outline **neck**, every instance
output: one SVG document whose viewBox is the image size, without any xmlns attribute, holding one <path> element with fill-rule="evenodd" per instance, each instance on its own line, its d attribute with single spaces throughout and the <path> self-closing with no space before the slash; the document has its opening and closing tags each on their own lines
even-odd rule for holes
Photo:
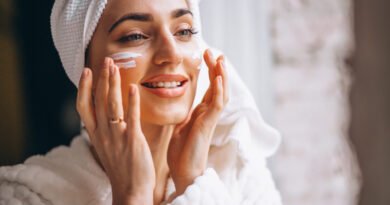
<svg viewBox="0 0 390 205">
<path fill-rule="evenodd" d="M 168 172 L 167 155 L 169 143 L 173 132 L 174 126 L 175 125 L 166 125 L 162 126 L 158 125 L 142 124 L 142 129 L 149 146 L 152 155 L 155 168 L 157 176 L 164 174 L 160 172 Z"/>
</svg>

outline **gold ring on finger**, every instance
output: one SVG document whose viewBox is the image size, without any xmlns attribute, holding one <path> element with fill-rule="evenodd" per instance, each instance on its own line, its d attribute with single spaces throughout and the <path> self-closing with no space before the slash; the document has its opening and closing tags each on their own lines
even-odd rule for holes
<svg viewBox="0 0 390 205">
<path fill-rule="evenodd" d="M 109 122 L 112 124 L 117 124 L 122 122 L 123 120 L 123 118 L 119 118 L 115 119 L 111 119 Z"/>
</svg>

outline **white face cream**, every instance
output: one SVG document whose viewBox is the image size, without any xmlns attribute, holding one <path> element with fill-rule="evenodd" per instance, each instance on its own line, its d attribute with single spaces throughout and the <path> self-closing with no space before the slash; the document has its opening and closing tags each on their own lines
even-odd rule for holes
<svg viewBox="0 0 390 205">
<path fill-rule="evenodd" d="M 142 56 L 142 55 L 138 53 L 128 52 L 119 52 L 121 53 L 116 53 L 110 56 L 114 60 L 114 63 L 120 68 L 127 69 L 136 67 L 136 63 L 135 59 Z"/>
<path fill-rule="evenodd" d="M 201 60 L 202 58 L 202 53 L 204 53 L 200 50 L 196 51 L 192 54 L 192 59 L 197 60 Z"/>
<path fill-rule="evenodd" d="M 185 55 L 189 57 L 196 62 L 200 63 L 200 64 L 204 61 L 202 61 L 203 57 L 203 51 L 200 49 L 198 49 L 194 51 L 187 50 L 183 50 L 182 53 Z M 197 69 L 201 69 L 201 67 L 199 64 L 199 66 L 195 68 Z"/>
<path fill-rule="evenodd" d="M 192 54 L 192 59 L 197 60 L 198 60 L 202 63 L 201 64 L 203 63 L 202 58 L 203 60 L 203 54 L 204 52 L 200 49 L 196 51 Z M 200 65 L 196 68 L 199 70 L 201 69 L 201 65 Z"/>
</svg>

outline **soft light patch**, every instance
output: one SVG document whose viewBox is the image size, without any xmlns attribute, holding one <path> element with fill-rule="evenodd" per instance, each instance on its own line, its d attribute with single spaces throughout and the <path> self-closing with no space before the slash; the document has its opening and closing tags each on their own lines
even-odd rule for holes
<svg viewBox="0 0 390 205">
<path fill-rule="evenodd" d="M 183 53 L 189 57 L 191 57 L 192 61 L 193 59 L 195 63 L 193 64 L 197 64 L 199 65 L 195 68 L 199 69 L 197 70 L 201 69 L 201 64 L 203 61 L 202 62 L 203 56 L 203 51 L 200 49 L 198 49 L 194 51 L 183 51 Z"/>
<path fill-rule="evenodd" d="M 135 59 L 142 56 L 141 54 L 132 52 L 119 52 L 121 53 L 116 53 L 110 56 L 114 60 L 114 63 L 120 68 L 127 69 L 136 67 L 136 63 Z"/>
<path fill-rule="evenodd" d="M 202 58 L 202 54 L 203 54 L 202 50 L 198 50 L 196 51 L 192 54 L 192 58 L 195 60 L 201 60 Z"/>
</svg>

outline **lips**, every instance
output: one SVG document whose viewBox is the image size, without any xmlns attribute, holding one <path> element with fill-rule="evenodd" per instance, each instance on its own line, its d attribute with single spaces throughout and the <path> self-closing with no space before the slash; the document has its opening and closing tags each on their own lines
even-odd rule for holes
<svg viewBox="0 0 390 205">
<path fill-rule="evenodd" d="M 151 93 L 163 98 L 171 98 L 178 97 L 182 96 L 185 92 L 188 86 L 188 78 L 182 75 L 170 74 L 164 74 L 160 75 L 154 76 L 148 79 L 147 79 L 141 83 L 142 87 L 142 88 Z"/>
<path fill-rule="evenodd" d="M 142 82 L 145 83 L 153 82 L 170 81 L 184 81 L 188 80 L 185 76 L 181 75 L 173 74 L 162 74 L 160 75 L 154 76 Z"/>
</svg>

